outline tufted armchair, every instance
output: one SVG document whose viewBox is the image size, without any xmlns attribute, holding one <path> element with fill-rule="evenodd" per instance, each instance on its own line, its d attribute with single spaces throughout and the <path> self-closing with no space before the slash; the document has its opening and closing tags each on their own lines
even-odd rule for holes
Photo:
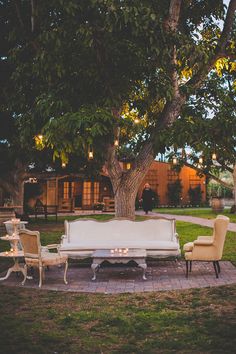
<svg viewBox="0 0 236 354">
<path fill-rule="evenodd" d="M 212 261 L 214 266 L 215 273 L 217 279 L 220 272 L 220 268 L 219 261 L 222 257 L 225 238 L 227 232 L 227 228 L 229 223 L 229 218 L 222 215 L 218 215 L 214 222 L 213 235 L 211 236 L 200 236 L 193 242 L 186 243 L 183 248 L 185 253 L 186 267 L 186 277 L 188 277 L 188 273 L 192 271 L 192 261 Z"/>
<path fill-rule="evenodd" d="M 44 247 L 41 246 L 40 237 L 40 233 L 37 231 L 30 231 L 25 229 L 19 231 L 20 240 L 22 245 L 23 250 L 25 259 L 26 267 L 34 267 L 39 268 L 39 287 L 43 286 L 42 285 L 42 280 L 44 276 L 44 268 L 49 266 L 65 264 L 64 279 L 65 284 L 67 284 L 66 276 L 68 267 L 68 257 L 65 255 L 60 255 L 60 252 L 54 253 L 50 253 L 48 249 L 53 249 L 57 248 L 58 250 L 59 245 L 55 244 Z M 24 285 L 26 279 L 26 275 L 22 284 Z"/>
</svg>

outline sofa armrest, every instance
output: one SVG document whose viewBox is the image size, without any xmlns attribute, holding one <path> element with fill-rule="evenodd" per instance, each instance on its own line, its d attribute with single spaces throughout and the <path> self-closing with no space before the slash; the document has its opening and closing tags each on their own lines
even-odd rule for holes
<svg viewBox="0 0 236 354">
<path fill-rule="evenodd" d="M 175 232 L 174 236 L 175 236 L 178 241 L 179 239 L 179 234 Z"/>
</svg>

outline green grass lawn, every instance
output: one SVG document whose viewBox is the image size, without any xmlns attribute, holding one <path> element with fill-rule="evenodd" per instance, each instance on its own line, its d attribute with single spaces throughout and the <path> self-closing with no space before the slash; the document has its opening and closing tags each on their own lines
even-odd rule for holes
<svg viewBox="0 0 236 354">
<path fill-rule="evenodd" d="M 186 290 L 180 291 L 114 295 L 67 293 L 33 289 L 15 288 L 9 288 L 0 284 L 0 353 L 24 354 L 31 353 L 73 353 L 77 354 L 90 353 L 118 354 L 133 353 L 153 354 L 158 353 L 234 353 L 236 344 L 236 285 L 211 288 Z M 42 221 L 30 224 L 29 228 L 41 230 L 42 245 L 59 242 L 64 228 L 62 219 L 57 223 Z M 184 222 L 177 222 L 177 230 L 180 236 L 181 247 L 186 242 L 193 240 L 199 235 L 208 235 L 212 234 L 212 229 Z M 236 234 L 228 231 L 224 251 L 224 259 L 236 262 Z M 101 214 L 92 216 L 99 219 L 108 219 L 114 216 Z M 0 241 L 0 250 L 8 248 L 6 242 Z"/>
<path fill-rule="evenodd" d="M 0 306 L 1 319 L 0 324 L 0 333 L 1 353 L 16 353 L 20 354 L 35 353 L 41 354 L 54 353 L 70 353 L 81 354 L 102 353 L 106 354 L 145 353 L 151 354 L 158 353 L 235 353 L 236 339 L 235 335 L 236 327 L 236 318 L 235 314 L 236 302 L 236 286 L 228 286 L 204 289 L 197 289 L 181 291 L 115 295 L 64 293 L 32 289 L 12 288 L 0 286 L 0 293 L 1 297 Z"/>
<path fill-rule="evenodd" d="M 213 219 L 218 215 L 212 211 L 211 208 L 157 208 L 153 211 L 160 213 L 167 214 L 182 215 L 186 215 L 199 217 L 209 219 Z M 231 222 L 232 222 L 236 223 L 236 214 L 232 214 L 230 213 L 230 209 L 225 209 L 221 214 L 229 217 Z"/>
</svg>

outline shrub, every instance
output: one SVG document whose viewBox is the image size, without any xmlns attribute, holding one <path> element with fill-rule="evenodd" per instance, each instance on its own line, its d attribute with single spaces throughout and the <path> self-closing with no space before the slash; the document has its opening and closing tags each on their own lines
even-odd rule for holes
<svg viewBox="0 0 236 354">
<path fill-rule="evenodd" d="M 183 188 L 180 179 L 175 180 L 177 181 L 168 184 L 167 186 L 168 190 L 167 194 L 168 194 L 169 203 L 172 205 L 176 206 L 180 204 L 180 201 L 182 189 Z"/>
<path fill-rule="evenodd" d="M 200 205 L 201 204 L 202 196 L 201 186 L 199 185 L 198 185 L 194 188 L 190 187 L 188 191 L 190 202 L 190 204 L 196 206 L 196 205 Z"/>
</svg>

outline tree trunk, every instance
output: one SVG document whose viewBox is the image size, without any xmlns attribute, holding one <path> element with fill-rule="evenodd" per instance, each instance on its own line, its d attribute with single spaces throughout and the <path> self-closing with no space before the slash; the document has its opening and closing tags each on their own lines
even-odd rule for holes
<svg viewBox="0 0 236 354">
<path fill-rule="evenodd" d="M 236 207 L 236 164 L 234 165 L 233 176 L 233 181 L 234 185 L 233 186 L 234 200 L 234 204 Z"/>
<path fill-rule="evenodd" d="M 0 186 L 6 194 L 7 194 L 11 197 L 13 205 L 15 206 L 19 206 L 19 208 L 17 208 L 17 212 L 21 214 L 23 213 L 24 192 L 24 188 L 25 170 L 19 166 L 17 166 L 17 168 L 13 171 L 9 171 L 7 175 L 6 176 L 2 176 L 0 180 Z"/>
<path fill-rule="evenodd" d="M 107 167 L 113 188 L 114 195 L 115 201 L 115 216 L 118 218 L 122 218 L 135 219 L 135 200 L 137 195 L 138 189 L 148 170 L 150 166 L 154 159 L 152 145 L 151 143 L 146 143 L 142 150 L 140 151 L 139 155 L 132 164 L 132 168 L 129 170 L 123 170 L 121 165 L 117 159 L 116 153 L 114 147 L 110 147 L 108 154 Z"/>
<path fill-rule="evenodd" d="M 135 201 L 137 193 L 137 186 L 133 186 L 132 190 L 124 184 L 121 183 L 116 191 L 115 196 L 115 216 L 118 218 L 125 218 L 134 220 L 135 216 Z"/>
</svg>

